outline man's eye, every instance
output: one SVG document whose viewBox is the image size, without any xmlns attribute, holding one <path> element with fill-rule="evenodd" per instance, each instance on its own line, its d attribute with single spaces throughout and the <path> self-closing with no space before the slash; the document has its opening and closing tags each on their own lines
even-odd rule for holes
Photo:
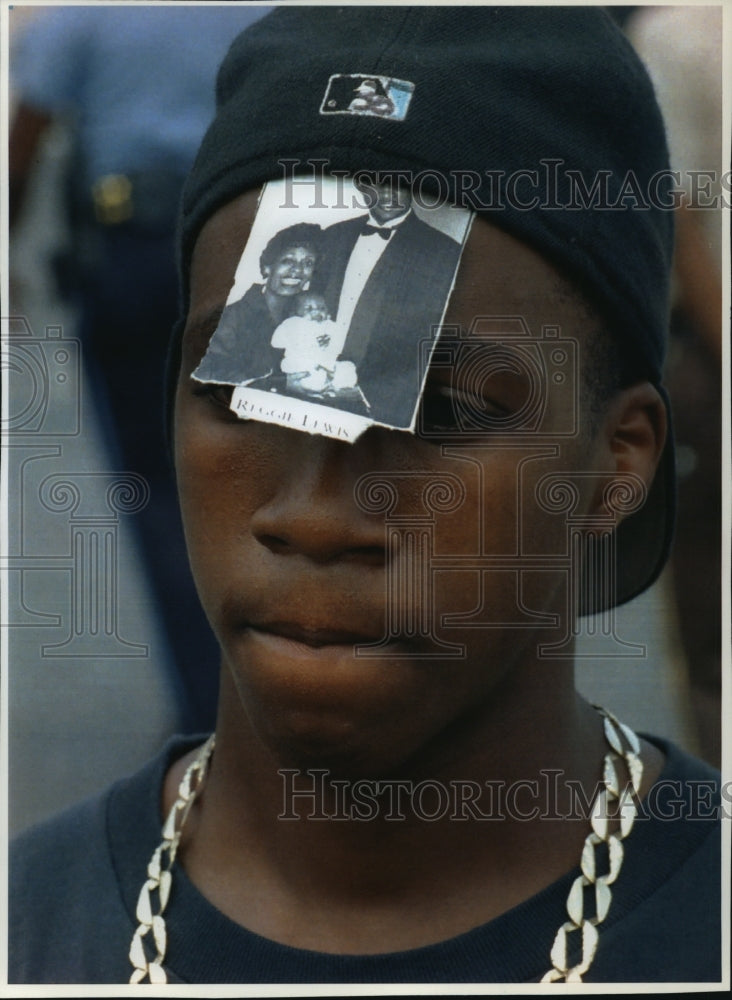
<svg viewBox="0 0 732 1000">
<path fill-rule="evenodd" d="M 510 414 L 509 409 L 503 404 L 487 396 L 457 391 L 447 386 L 440 386 L 426 389 L 421 403 L 418 422 L 418 431 L 427 437 L 464 432 L 475 432 L 495 430 L 500 428 Z"/>
<path fill-rule="evenodd" d="M 232 385 L 221 384 L 209 382 L 194 382 L 193 392 L 195 396 L 207 398 L 213 404 L 224 409 L 228 410 L 230 406 L 233 389 Z"/>
</svg>

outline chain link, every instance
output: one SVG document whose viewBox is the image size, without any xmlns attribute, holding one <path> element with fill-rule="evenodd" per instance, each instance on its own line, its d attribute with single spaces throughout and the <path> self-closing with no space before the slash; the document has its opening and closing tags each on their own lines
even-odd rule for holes
<svg viewBox="0 0 732 1000">
<path fill-rule="evenodd" d="M 636 806 L 643 773 L 639 741 L 635 733 L 604 708 L 594 706 L 603 717 L 605 737 L 611 749 L 603 761 L 603 787 L 595 798 L 591 813 L 591 830 L 584 842 L 580 865 L 582 874 L 575 879 L 569 891 L 566 907 L 569 918 L 557 932 L 550 954 L 552 969 L 543 977 L 542 982 L 582 982 L 595 956 L 599 938 L 597 927 L 606 917 L 612 900 L 611 886 L 617 879 L 623 862 L 624 850 L 622 842 L 631 832 L 637 812 Z M 568 956 L 581 941 L 581 957 L 578 963 L 570 967 Z M 605 865 L 601 866 L 598 848 L 604 844 Z M 623 762 L 626 775 L 622 779 L 617 768 Z M 589 913 L 584 912 L 588 904 L 591 908 Z"/>
<path fill-rule="evenodd" d="M 163 966 L 167 945 L 167 933 L 163 915 L 169 899 L 172 881 L 171 871 L 180 841 L 182 830 L 191 808 L 205 780 L 211 755 L 215 744 L 215 734 L 212 734 L 200 750 L 196 758 L 187 769 L 179 785 L 177 798 L 170 810 L 163 826 L 161 844 L 155 849 L 147 868 L 147 878 L 139 894 L 136 910 L 137 928 L 133 936 L 129 952 L 129 958 L 134 970 L 129 980 L 130 984 L 138 984 L 147 981 L 153 984 L 167 984 L 167 977 Z M 156 954 L 151 960 L 148 956 L 151 940 Z"/>
</svg>

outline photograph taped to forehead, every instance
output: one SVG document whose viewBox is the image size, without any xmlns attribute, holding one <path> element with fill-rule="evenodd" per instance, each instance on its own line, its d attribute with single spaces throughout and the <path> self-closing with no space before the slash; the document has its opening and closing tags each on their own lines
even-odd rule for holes
<svg viewBox="0 0 732 1000">
<path fill-rule="evenodd" d="M 195 380 L 235 386 L 230 405 L 236 415 L 354 442 L 372 424 L 413 431 L 426 373 L 425 360 L 442 322 L 471 219 L 471 212 L 445 205 L 432 209 L 416 206 L 410 192 L 375 177 L 358 175 L 356 179 L 324 178 L 313 184 L 270 181 L 262 191 L 252 229 L 243 251 L 225 307 L 202 360 L 192 376 Z"/>
</svg>

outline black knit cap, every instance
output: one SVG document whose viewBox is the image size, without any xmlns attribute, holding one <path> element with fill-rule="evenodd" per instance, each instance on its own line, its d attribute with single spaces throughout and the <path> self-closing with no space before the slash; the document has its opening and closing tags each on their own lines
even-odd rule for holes
<svg viewBox="0 0 732 1000">
<path fill-rule="evenodd" d="M 310 160 L 326 161 L 334 171 L 408 171 L 413 175 L 441 174 L 440 192 L 535 248 L 586 292 L 610 322 L 637 374 L 660 388 L 665 353 L 673 237 L 669 165 L 663 124 L 648 75 L 620 30 L 602 9 L 589 7 L 318 6 L 280 8 L 245 31 L 234 42 L 218 74 L 216 116 L 205 137 L 184 191 L 180 233 L 182 294 L 185 312 L 192 249 L 205 221 L 233 197 L 283 175 L 282 160 L 297 160 L 307 175 Z M 617 580 L 614 594 L 586 593 L 580 609 L 586 613 L 629 600 L 655 580 L 668 557 L 676 505 L 672 434 L 644 508 L 622 520 L 617 532 Z M 330 78 L 335 74 L 373 75 L 409 82 L 415 86 L 404 121 L 365 115 L 321 113 Z M 481 180 L 469 188 L 457 178 L 469 174 Z M 175 343 L 171 367 L 177 370 L 179 346 Z"/>
</svg>

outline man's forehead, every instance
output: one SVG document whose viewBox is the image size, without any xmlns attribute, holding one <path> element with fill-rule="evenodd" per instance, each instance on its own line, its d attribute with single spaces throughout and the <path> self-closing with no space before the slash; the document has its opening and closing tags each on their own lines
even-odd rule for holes
<svg viewBox="0 0 732 1000">
<path fill-rule="evenodd" d="M 548 260 L 530 246 L 481 217 L 477 217 L 473 223 L 457 274 L 454 289 L 446 313 L 446 322 L 470 327 L 477 316 L 522 315 L 531 330 L 543 324 L 573 321 L 580 302 L 572 286 Z"/>
<path fill-rule="evenodd" d="M 534 385 L 542 400 L 556 381 L 576 386 L 575 370 L 580 358 L 577 340 L 581 302 L 550 262 L 517 238 L 467 210 L 445 205 L 415 211 L 381 227 L 355 198 L 355 179 L 341 187 L 332 177 L 326 187 L 307 192 L 284 181 L 273 182 L 219 210 L 202 232 L 193 259 L 192 303 L 185 357 L 200 359 L 191 372 L 195 382 L 232 386 L 230 409 L 243 419 L 256 419 L 353 442 L 372 425 L 416 433 L 430 374 L 443 382 L 447 365 L 439 366 L 433 356 L 439 344 L 457 339 L 455 386 L 472 379 L 496 345 L 503 344 L 501 364 L 490 362 L 492 374 L 523 371 L 523 381 Z M 310 343 L 305 336 L 296 347 L 287 318 L 307 311 L 298 297 L 308 292 L 323 293 L 332 327 Z M 287 248 L 314 245 L 312 268 L 285 268 Z M 211 332 L 209 318 L 221 310 L 221 320 Z M 202 356 L 199 342 L 208 334 L 211 338 Z M 199 345 L 191 345 L 191 326 Z"/>
<path fill-rule="evenodd" d="M 191 296 L 189 315 L 189 325 L 199 325 L 204 316 L 217 306 L 222 307 L 230 290 L 233 271 L 241 254 L 242 247 L 248 238 L 256 213 L 260 189 L 255 189 L 242 194 L 228 203 L 212 215 L 205 223 L 196 241 L 192 257 L 190 276 Z"/>
<path fill-rule="evenodd" d="M 448 303 L 445 322 L 470 328 L 472 317 L 496 311 L 526 310 L 532 314 L 525 319 L 534 323 L 571 322 L 578 314 L 587 315 L 570 281 L 545 257 L 527 244 L 481 216 L 473 219 L 459 263 L 453 290 Z M 207 220 L 195 244 L 192 260 L 190 321 L 200 325 L 200 320 L 225 302 L 231 286 L 232 276 L 255 218 L 261 189 L 257 188 L 244 193 L 222 207 Z"/>
</svg>

